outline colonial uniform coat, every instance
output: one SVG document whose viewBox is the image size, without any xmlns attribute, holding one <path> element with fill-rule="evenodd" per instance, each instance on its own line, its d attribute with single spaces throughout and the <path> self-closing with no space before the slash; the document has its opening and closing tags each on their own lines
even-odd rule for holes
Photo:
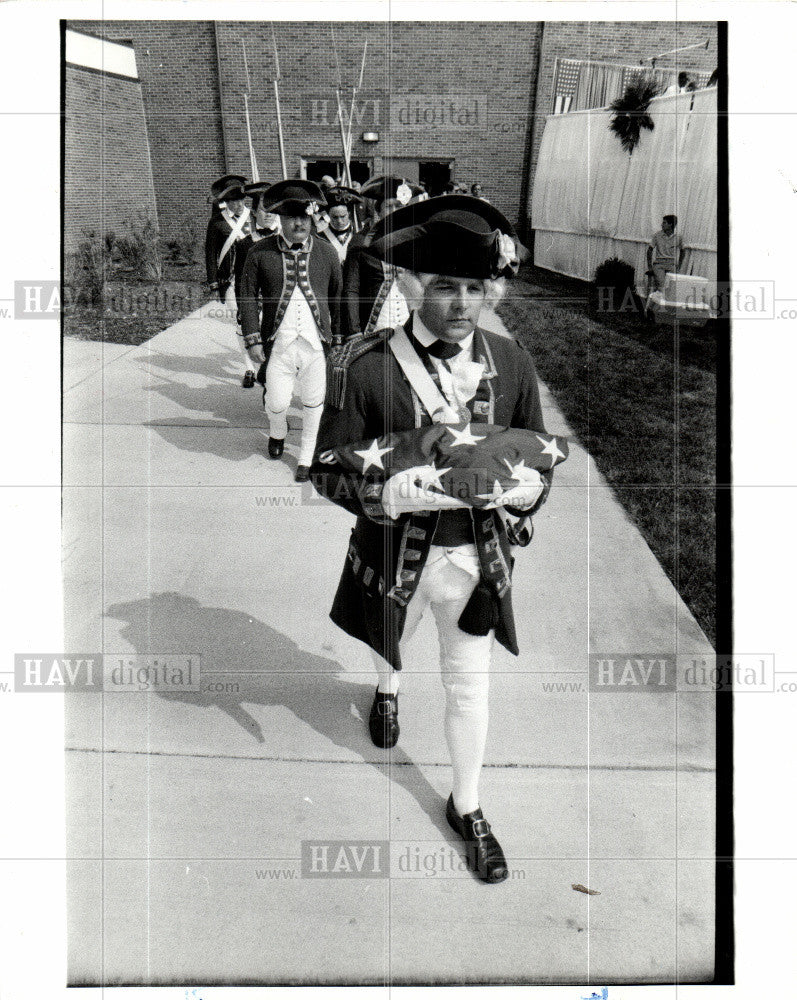
<svg viewBox="0 0 797 1000">
<path fill-rule="evenodd" d="M 207 229 L 205 246 L 206 254 L 206 271 L 208 284 L 219 288 L 219 296 L 223 301 L 227 290 L 233 281 L 235 262 L 236 243 L 233 243 L 220 262 L 219 257 L 233 229 L 228 219 L 218 205 L 214 205 Z M 249 233 L 250 226 L 248 218 L 242 230 L 242 237 Z"/>
<path fill-rule="evenodd" d="M 309 237 L 309 249 L 295 253 L 288 250 L 282 235 L 274 234 L 255 243 L 247 254 L 241 281 L 240 308 L 244 340 L 248 348 L 261 340 L 267 360 L 274 339 L 294 289 L 298 284 L 310 307 L 326 349 L 330 346 L 340 327 L 340 300 L 342 277 L 338 256 L 328 242 L 313 236 Z M 258 314 L 262 305 L 262 319 Z"/>
<path fill-rule="evenodd" d="M 369 232 L 359 232 L 350 241 L 343 272 L 343 333 L 346 338 L 362 333 L 369 335 L 377 330 L 380 314 L 394 283 L 397 270 L 368 252 Z"/>
<path fill-rule="evenodd" d="M 332 620 L 348 634 L 366 643 L 397 669 L 401 669 L 399 646 L 408 604 L 420 576 L 441 519 L 463 515 L 470 520 L 471 541 L 476 543 L 482 578 L 460 620 L 462 630 L 484 635 L 493 627 L 498 641 L 517 656 L 518 650 L 511 602 L 512 557 L 502 517 L 496 510 L 424 511 L 402 515 L 395 522 L 387 517 L 375 493 L 368 489 L 368 480 L 316 460 L 310 475 L 318 491 L 357 517 L 331 613 Z M 347 343 L 334 363 L 318 439 L 317 455 L 338 446 L 432 424 L 387 344 L 392 331 L 379 331 L 370 338 L 359 337 Z M 474 421 L 545 432 L 537 381 L 532 359 L 517 342 L 477 327 L 473 341 L 473 359 L 485 363 L 485 373 L 468 408 Z M 535 509 L 545 500 L 551 475 L 545 474 L 546 488 Z M 412 316 L 405 327 L 411 337 Z"/>
</svg>

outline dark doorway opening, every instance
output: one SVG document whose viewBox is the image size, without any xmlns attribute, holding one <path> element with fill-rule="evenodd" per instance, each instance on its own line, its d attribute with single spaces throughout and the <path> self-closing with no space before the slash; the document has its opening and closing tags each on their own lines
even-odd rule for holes
<svg viewBox="0 0 797 1000">
<path fill-rule="evenodd" d="M 334 179 L 343 179 L 343 161 L 339 159 L 304 159 L 305 178 L 317 182 L 326 175 L 330 176 Z M 352 181 L 362 184 L 372 175 L 371 160 L 350 160 L 350 169 Z"/>
<path fill-rule="evenodd" d="M 418 165 L 418 173 L 419 183 L 423 184 L 431 198 L 443 193 L 446 185 L 451 179 L 451 162 L 427 161 L 420 161 Z"/>
</svg>

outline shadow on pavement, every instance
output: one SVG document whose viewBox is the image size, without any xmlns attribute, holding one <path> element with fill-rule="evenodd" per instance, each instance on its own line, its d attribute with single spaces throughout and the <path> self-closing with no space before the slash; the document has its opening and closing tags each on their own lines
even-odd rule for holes
<svg viewBox="0 0 797 1000">
<path fill-rule="evenodd" d="M 389 767 L 389 778 L 412 795 L 447 841 L 454 839 L 444 817 L 445 801 L 401 747 L 389 754 L 372 747 L 366 724 L 375 686 L 372 679 L 359 683 L 342 676 L 339 662 L 301 650 L 293 640 L 256 618 L 234 610 L 205 606 L 194 598 L 171 592 L 109 606 L 104 616 L 125 622 L 119 633 L 139 655 L 185 655 L 187 651 L 198 652 L 202 659 L 202 681 L 236 680 L 238 691 L 162 693 L 160 698 L 222 711 L 261 744 L 268 744 L 268 736 L 245 705 L 285 706 L 308 727 L 338 746 L 347 749 L 381 771 Z M 312 734 L 307 732 L 306 759 L 319 759 L 314 751 Z M 373 759 L 376 754 L 384 754 L 384 761 Z M 282 749 L 273 743 L 275 755 Z"/>
<path fill-rule="evenodd" d="M 196 357 L 168 353 L 152 353 L 142 360 L 142 365 L 156 381 L 145 390 L 156 393 L 188 413 L 195 412 L 205 414 L 204 418 L 196 419 L 181 416 L 158 418 L 143 423 L 144 427 L 153 428 L 166 443 L 180 450 L 215 455 L 229 461 L 246 461 L 255 456 L 264 456 L 268 432 L 268 421 L 263 412 L 261 387 L 257 385 L 250 389 L 242 389 L 240 382 L 244 366 L 235 352 L 227 351 Z M 238 430 L 245 432 L 232 441 L 226 436 L 185 434 L 184 430 L 193 428 L 220 430 Z M 187 384 L 179 379 L 180 374 L 190 375 L 193 384 Z M 197 376 L 208 381 L 200 387 L 194 381 Z M 288 455 L 285 462 L 295 471 L 295 462 L 292 467 Z M 175 373 L 176 379 L 161 373 Z M 289 429 L 294 421 L 289 418 Z"/>
</svg>

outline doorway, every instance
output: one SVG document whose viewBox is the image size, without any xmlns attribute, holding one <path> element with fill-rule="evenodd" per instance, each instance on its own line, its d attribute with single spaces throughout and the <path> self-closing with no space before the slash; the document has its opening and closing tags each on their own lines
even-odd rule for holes
<svg viewBox="0 0 797 1000">
<path fill-rule="evenodd" d="M 450 182 L 452 161 L 420 161 L 418 165 L 418 181 L 424 186 L 430 197 L 434 197 L 444 193 L 446 185 Z"/>
<path fill-rule="evenodd" d="M 342 183 L 344 169 L 342 159 L 312 159 L 303 157 L 301 161 L 301 176 L 305 179 L 318 183 L 325 176 L 331 176 L 334 180 L 340 178 Z M 362 184 L 372 175 L 372 161 L 354 159 L 349 162 L 352 181 Z"/>
</svg>

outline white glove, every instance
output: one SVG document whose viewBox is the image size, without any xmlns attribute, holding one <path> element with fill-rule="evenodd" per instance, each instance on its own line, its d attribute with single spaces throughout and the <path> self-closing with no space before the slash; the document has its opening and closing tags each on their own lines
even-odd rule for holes
<svg viewBox="0 0 797 1000">
<path fill-rule="evenodd" d="M 463 508 L 468 506 L 464 501 L 439 493 L 439 472 L 433 466 L 417 466 L 394 475 L 384 483 L 381 500 L 382 506 L 389 517 L 395 520 L 400 514 L 419 510 Z"/>
</svg>

